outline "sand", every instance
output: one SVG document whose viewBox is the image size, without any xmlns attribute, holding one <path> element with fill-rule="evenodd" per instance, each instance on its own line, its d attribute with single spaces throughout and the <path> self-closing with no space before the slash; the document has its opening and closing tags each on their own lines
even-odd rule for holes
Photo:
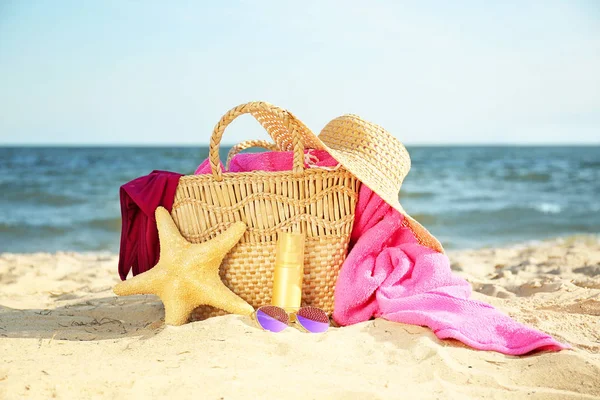
<svg viewBox="0 0 600 400">
<path fill-rule="evenodd" d="M 256 329 L 249 318 L 229 315 L 176 327 L 163 325 L 164 307 L 155 296 L 115 297 L 110 288 L 118 281 L 115 254 L 0 254 L 0 399 L 141 398 L 175 396 L 204 399 L 265 398 L 338 399 L 463 399 L 467 398 L 542 399 L 600 398 L 600 238 L 580 237 L 500 248 L 450 252 L 454 270 L 474 285 L 474 297 L 494 305 L 521 322 L 529 324 L 575 346 L 573 350 L 516 357 L 474 350 L 454 341 L 440 341 L 426 328 L 376 320 L 344 328 L 333 328 L 325 335 L 308 335 L 291 328 L 277 335 Z"/>
</svg>

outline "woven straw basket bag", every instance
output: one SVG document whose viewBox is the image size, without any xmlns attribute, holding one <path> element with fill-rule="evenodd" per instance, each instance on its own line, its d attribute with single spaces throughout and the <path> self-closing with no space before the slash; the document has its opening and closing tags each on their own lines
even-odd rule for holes
<svg viewBox="0 0 600 400">
<path fill-rule="evenodd" d="M 278 231 L 304 232 L 306 237 L 302 303 L 332 312 L 334 288 L 341 265 L 345 259 L 353 223 L 358 190 L 360 183 L 352 174 L 340 167 L 332 169 L 304 168 L 304 148 L 312 148 L 314 135 L 307 127 L 288 111 L 263 102 L 253 102 L 236 107 L 224 115 L 214 129 L 209 146 L 210 174 L 185 176 L 180 179 L 172 211 L 173 218 L 183 236 L 190 242 L 199 243 L 209 240 L 225 230 L 234 222 L 243 221 L 249 227 L 241 240 L 226 257 L 220 269 L 221 279 L 230 289 L 256 308 L 270 303 Z M 225 129 L 234 119 L 243 114 L 250 114 L 260 123 L 274 140 L 274 145 L 260 141 L 247 141 L 233 148 L 229 158 L 235 153 L 248 147 L 261 146 L 272 150 L 293 151 L 293 167 L 292 171 L 276 172 L 257 171 L 238 173 L 221 172 L 219 153 L 219 146 Z M 195 312 L 195 318 L 204 318 L 223 313 L 204 305 Z"/>
</svg>

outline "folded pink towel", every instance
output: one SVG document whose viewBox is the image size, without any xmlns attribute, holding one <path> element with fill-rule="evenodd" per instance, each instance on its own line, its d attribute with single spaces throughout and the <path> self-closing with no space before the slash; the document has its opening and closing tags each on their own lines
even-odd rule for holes
<svg viewBox="0 0 600 400">
<path fill-rule="evenodd" d="M 334 320 L 342 326 L 369 320 L 373 316 L 393 321 L 430 327 L 440 339 L 454 338 L 476 349 L 491 350 L 513 355 L 523 354 L 536 350 L 558 350 L 570 347 L 558 342 L 548 335 L 519 323 L 487 304 L 469 298 L 472 289 L 469 283 L 452 273 L 448 257 L 419 244 L 410 230 L 402 225 L 404 217 L 363 184 L 359 194 L 349 254 L 340 271 L 335 290 Z M 238 154 L 231 161 L 230 172 L 241 172 L 257 170 L 277 171 L 290 170 L 292 166 L 292 152 L 267 152 L 251 154 Z M 333 167 L 338 163 L 325 151 L 313 150 L 307 153 L 305 166 Z M 210 173 L 208 160 L 198 167 L 196 173 Z"/>
</svg>

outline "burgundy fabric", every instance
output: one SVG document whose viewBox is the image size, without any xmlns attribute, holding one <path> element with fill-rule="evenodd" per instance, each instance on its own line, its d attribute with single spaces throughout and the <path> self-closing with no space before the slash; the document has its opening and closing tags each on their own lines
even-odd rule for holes
<svg viewBox="0 0 600 400">
<path fill-rule="evenodd" d="M 120 198 L 122 221 L 121 243 L 118 268 L 121 279 L 125 280 L 130 270 L 134 276 L 150 269 L 159 261 L 159 243 L 155 217 L 155 209 L 161 205 L 171 212 L 175 194 L 181 174 L 172 172 L 155 170 L 148 175 L 137 178 L 121 186 L 120 191 Z"/>
</svg>

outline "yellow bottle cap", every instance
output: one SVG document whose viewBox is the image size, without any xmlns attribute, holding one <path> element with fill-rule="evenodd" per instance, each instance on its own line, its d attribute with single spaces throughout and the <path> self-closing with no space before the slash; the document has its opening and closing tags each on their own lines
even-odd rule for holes
<svg viewBox="0 0 600 400">
<path fill-rule="evenodd" d="M 278 236 L 276 252 L 276 264 L 283 266 L 288 265 L 299 265 L 303 266 L 304 262 L 304 257 L 305 237 L 303 233 L 293 232 L 279 232 Z"/>
</svg>

